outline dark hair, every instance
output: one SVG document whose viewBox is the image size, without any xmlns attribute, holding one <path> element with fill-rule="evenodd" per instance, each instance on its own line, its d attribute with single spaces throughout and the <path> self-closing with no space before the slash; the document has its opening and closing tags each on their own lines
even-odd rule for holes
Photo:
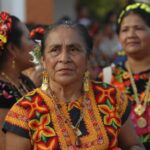
<svg viewBox="0 0 150 150">
<path fill-rule="evenodd" d="M 118 19 L 116 31 L 118 35 L 120 31 L 120 27 L 123 19 L 127 16 L 132 13 L 135 14 L 139 15 L 148 26 L 150 27 L 150 11 L 149 11 L 150 9 L 150 5 L 149 5 L 145 3 L 139 2 L 137 3 L 133 3 L 126 6 L 124 8 L 120 13 L 118 17 Z M 148 11 L 145 7 L 147 7 L 149 9 Z M 146 6 L 144 7 L 142 6 Z"/>
<path fill-rule="evenodd" d="M 7 42 L 4 46 L 4 49 L 0 50 L 1 51 L 0 54 L 1 65 L 0 66 L 2 66 L 7 59 L 8 55 L 8 51 L 7 46 L 10 42 L 11 43 L 19 47 L 21 47 L 21 37 L 23 33 L 22 34 L 22 30 L 18 27 L 18 23 L 21 21 L 16 17 L 14 16 L 10 16 L 12 20 L 12 23 L 10 31 L 8 32 L 8 36 L 7 36 L 8 38 Z"/>
<path fill-rule="evenodd" d="M 8 34 L 8 42 L 6 43 L 11 43 L 19 47 L 21 47 L 21 37 L 23 33 L 22 31 L 18 26 L 18 24 L 20 21 L 17 17 L 13 16 L 11 16 L 12 20 L 12 25 L 11 30 Z"/>
<path fill-rule="evenodd" d="M 69 21 L 65 21 L 67 20 L 59 22 L 58 22 L 49 26 L 47 31 L 46 32 L 46 33 L 43 39 L 41 47 L 41 51 L 42 55 L 44 54 L 45 44 L 45 42 L 49 33 L 53 30 L 60 26 L 66 26 L 70 28 L 76 29 L 82 37 L 83 38 L 86 45 L 87 55 L 88 56 L 90 55 L 92 50 L 93 44 L 92 39 L 89 34 L 86 28 L 82 25 L 75 22 Z"/>
</svg>

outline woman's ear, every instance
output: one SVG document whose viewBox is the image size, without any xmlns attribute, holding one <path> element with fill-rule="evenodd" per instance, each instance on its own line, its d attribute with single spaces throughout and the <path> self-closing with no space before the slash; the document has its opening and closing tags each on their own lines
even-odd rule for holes
<svg viewBox="0 0 150 150">
<path fill-rule="evenodd" d="M 40 61 L 42 66 L 44 67 L 42 68 L 46 68 L 46 63 L 45 65 L 44 57 L 42 55 Z"/>
<path fill-rule="evenodd" d="M 8 43 L 6 47 L 11 56 L 11 57 L 15 58 L 16 56 L 16 46 L 10 43 L 9 44 Z"/>
<path fill-rule="evenodd" d="M 92 56 L 89 56 L 87 59 L 87 70 L 91 68 L 91 66 Z"/>
</svg>

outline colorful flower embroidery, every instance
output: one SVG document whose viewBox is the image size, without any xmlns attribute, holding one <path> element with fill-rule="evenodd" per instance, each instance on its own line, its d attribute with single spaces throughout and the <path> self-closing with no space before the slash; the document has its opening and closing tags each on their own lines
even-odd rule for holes
<svg viewBox="0 0 150 150">
<path fill-rule="evenodd" d="M 36 115 L 36 112 L 43 113 L 47 113 L 49 111 L 47 107 L 43 102 L 41 97 L 39 96 L 34 96 L 33 95 L 32 100 L 28 99 L 28 97 L 25 97 L 25 100 L 20 101 L 20 105 L 26 108 L 27 108 L 29 114 L 29 118 L 31 118 Z"/>
<path fill-rule="evenodd" d="M 133 92 L 133 87 L 132 89 L 131 82 L 129 76 L 129 74 L 125 66 L 125 63 L 120 63 L 113 67 L 112 68 L 112 77 L 111 84 L 112 84 L 121 91 L 125 93 L 132 102 L 132 106 L 133 106 L 130 113 L 130 117 L 135 127 L 135 128 L 141 139 L 145 139 L 149 133 L 149 128 L 150 124 L 149 121 L 146 127 L 142 129 L 137 126 L 137 120 L 138 116 L 134 114 L 135 98 Z M 139 94 L 138 95 L 141 101 L 142 101 L 145 94 L 145 90 L 149 77 L 150 70 L 147 70 L 140 73 L 133 74 L 135 82 L 138 89 L 137 89 Z M 147 110 L 149 109 L 150 102 L 150 98 L 149 96 L 147 106 Z M 99 76 L 101 81 L 103 78 L 103 73 L 99 73 L 101 74 Z M 144 116 L 148 116 L 149 115 L 148 111 L 146 111 L 144 115 Z M 145 134 L 145 131 L 147 131 L 147 134 Z M 148 139 L 143 142 L 150 140 Z M 142 142 L 144 141 L 142 140 L 141 140 Z M 149 120 L 148 118 L 147 120 Z M 142 134 L 143 132 L 143 136 Z"/>
<path fill-rule="evenodd" d="M 115 108 L 110 104 L 108 105 L 99 105 L 100 112 L 101 111 L 104 115 L 104 124 L 111 125 L 115 128 L 119 128 L 117 127 L 121 125 L 121 124 L 120 120 L 119 115 L 116 114 L 118 114 Z"/>
<path fill-rule="evenodd" d="M 109 86 L 106 84 L 104 84 L 104 87 L 99 86 L 95 86 L 96 91 L 97 89 L 98 94 L 96 95 L 96 99 L 97 103 L 105 103 L 108 98 L 113 105 L 115 102 L 113 98 L 114 98 L 115 93 L 115 89 L 113 87 Z"/>
<path fill-rule="evenodd" d="M 68 105 L 68 110 L 69 112 L 72 108 L 73 110 L 73 107 L 80 109 L 80 104 L 77 100 L 77 102 L 73 102 Z"/>
<path fill-rule="evenodd" d="M 29 126 L 33 132 L 34 132 L 32 137 L 35 142 L 39 142 L 42 138 L 43 139 L 42 141 L 46 142 L 46 138 L 44 137 L 51 137 L 56 136 L 55 132 L 49 125 L 51 121 L 50 118 L 49 114 L 45 114 L 41 116 L 39 120 L 35 119 L 33 119 L 29 122 Z"/>
<path fill-rule="evenodd" d="M 56 137 L 54 138 L 50 138 L 46 143 L 42 142 L 39 142 L 38 145 L 36 145 L 34 149 L 37 150 L 56 150 L 58 145 L 58 138 Z"/>
</svg>

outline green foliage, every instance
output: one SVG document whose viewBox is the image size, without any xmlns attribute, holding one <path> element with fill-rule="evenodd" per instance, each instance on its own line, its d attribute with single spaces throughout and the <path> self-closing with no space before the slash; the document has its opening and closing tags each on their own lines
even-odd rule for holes
<svg viewBox="0 0 150 150">
<path fill-rule="evenodd" d="M 114 10 L 117 14 L 119 10 L 120 12 L 120 10 L 127 2 L 127 0 L 80 0 L 80 5 L 86 5 L 89 9 L 91 13 L 90 13 L 92 18 L 97 19 L 101 19 L 103 20 L 105 16 L 108 11 L 113 10 Z"/>
</svg>

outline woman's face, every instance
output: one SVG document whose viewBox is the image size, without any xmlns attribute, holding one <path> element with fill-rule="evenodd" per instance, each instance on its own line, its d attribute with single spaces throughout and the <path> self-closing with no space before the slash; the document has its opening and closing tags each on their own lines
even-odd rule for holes
<svg viewBox="0 0 150 150">
<path fill-rule="evenodd" d="M 18 57 L 15 59 L 18 59 L 19 64 L 22 69 L 26 69 L 32 66 L 33 66 L 33 65 L 32 61 L 31 63 L 32 57 L 29 53 L 31 51 L 32 51 L 35 46 L 35 44 L 31 38 L 30 39 L 29 31 L 26 26 L 26 25 L 20 22 L 19 24 L 18 22 L 18 27 L 20 28 L 22 32 L 21 42 L 21 46 L 22 47 L 18 48 Z"/>
<path fill-rule="evenodd" d="M 127 55 L 132 55 L 132 54 L 136 55 L 140 55 L 145 54 L 150 52 L 150 27 L 148 26 L 147 25 L 141 17 L 135 14 L 131 14 L 127 16 L 126 16 L 123 20 L 121 24 L 119 35 L 119 38 L 123 48 L 126 52 Z"/>
<path fill-rule="evenodd" d="M 61 26 L 60 26 L 50 32 L 45 42 L 45 48 L 43 60 L 43 64 L 47 71 L 48 71 L 50 79 L 51 80 L 58 83 L 58 84 L 65 85 L 72 83 L 74 83 L 77 81 L 81 81 L 85 72 L 87 68 L 87 62 L 86 47 L 83 39 L 80 35 L 78 31 L 69 27 Z"/>
</svg>

